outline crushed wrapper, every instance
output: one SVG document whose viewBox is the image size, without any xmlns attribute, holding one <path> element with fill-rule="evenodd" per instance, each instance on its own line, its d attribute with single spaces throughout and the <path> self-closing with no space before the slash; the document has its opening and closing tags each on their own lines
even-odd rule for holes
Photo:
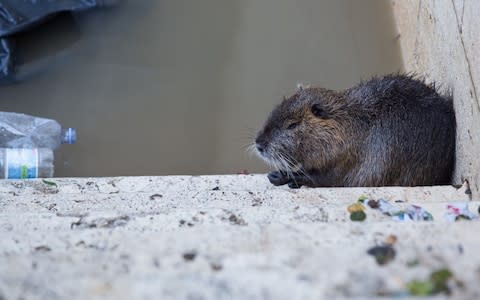
<svg viewBox="0 0 480 300">
<path fill-rule="evenodd" d="M 468 203 L 466 202 L 462 202 L 460 203 L 449 203 L 447 206 L 447 211 L 445 215 L 445 217 L 447 220 L 452 222 L 460 220 L 480 220 L 480 217 L 471 212 L 468 207 Z"/>
<path fill-rule="evenodd" d="M 430 213 L 421 207 L 417 205 L 410 205 L 404 210 L 401 209 L 387 201 L 388 200 L 380 199 L 378 201 L 378 209 L 383 213 L 387 215 L 392 217 L 393 220 L 400 221 L 432 221 L 433 217 Z"/>
</svg>

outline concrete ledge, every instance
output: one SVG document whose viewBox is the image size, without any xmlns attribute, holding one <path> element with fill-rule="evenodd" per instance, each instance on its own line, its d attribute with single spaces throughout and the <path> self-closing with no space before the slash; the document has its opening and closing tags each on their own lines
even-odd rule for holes
<svg viewBox="0 0 480 300">
<path fill-rule="evenodd" d="M 356 296 L 368 298 L 384 294 L 392 295 L 405 290 L 405 283 L 413 278 L 424 279 L 434 268 L 449 267 L 466 287 L 454 290 L 456 296 L 475 297 L 479 295 L 478 279 L 480 240 L 475 237 L 480 228 L 479 221 L 448 223 L 443 219 L 446 203 L 453 201 L 468 201 L 472 211 L 476 211 L 480 202 L 470 200 L 464 189 L 450 187 L 386 188 L 340 188 L 292 190 L 270 186 L 264 175 L 237 175 L 229 176 L 120 177 L 116 178 L 52 179 L 56 186 L 39 180 L 25 181 L 0 181 L 0 299 L 106 299 L 296 299 L 326 299 Z M 346 208 L 360 196 L 406 201 L 397 205 L 419 204 L 434 214 L 435 222 L 395 222 L 376 211 L 368 210 L 366 222 L 355 223 L 349 220 Z M 388 265 L 380 266 L 365 252 L 371 247 L 382 242 L 391 233 L 398 237 L 395 259 Z M 418 263 L 413 267 L 407 267 L 412 260 Z"/>
</svg>

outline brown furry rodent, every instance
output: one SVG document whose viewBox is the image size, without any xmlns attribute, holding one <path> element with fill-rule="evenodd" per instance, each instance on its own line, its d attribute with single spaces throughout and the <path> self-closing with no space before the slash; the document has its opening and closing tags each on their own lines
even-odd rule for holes
<svg viewBox="0 0 480 300">
<path fill-rule="evenodd" d="M 345 91 L 336 91 L 319 88 L 299 88 L 295 94 L 284 101 L 273 110 L 261 131 L 257 135 L 255 143 L 258 154 L 277 170 L 268 175 L 269 181 L 275 185 L 288 184 L 292 189 L 304 185 L 312 187 L 331 186 L 391 186 L 395 185 L 408 186 L 449 184 L 454 166 L 454 161 L 456 126 L 455 116 L 451 98 L 439 95 L 434 86 L 408 75 L 389 75 L 365 81 Z"/>
</svg>

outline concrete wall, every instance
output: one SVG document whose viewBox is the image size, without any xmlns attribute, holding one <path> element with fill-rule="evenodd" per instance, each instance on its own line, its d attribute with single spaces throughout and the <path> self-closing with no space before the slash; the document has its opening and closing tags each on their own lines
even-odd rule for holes
<svg viewBox="0 0 480 300">
<path fill-rule="evenodd" d="M 426 77 L 427 81 L 434 81 L 440 84 L 442 89 L 452 91 L 457 119 L 457 159 L 455 175 L 455 182 L 460 182 L 463 178 L 468 179 L 474 195 L 478 197 L 480 185 L 480 163 L 478 152 L 480 148 L 480 33 L 480 1 L 452 0 L 405 0 L 397 1 L 393 0 L 393 9 L 399 33 L 399 37 L 406 71 L 413 71 Z"/>
</svg>

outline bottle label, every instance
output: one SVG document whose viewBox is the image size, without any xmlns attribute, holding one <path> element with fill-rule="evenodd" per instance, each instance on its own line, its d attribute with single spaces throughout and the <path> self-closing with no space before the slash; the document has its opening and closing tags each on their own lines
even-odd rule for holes
<svg viewBox="0 0 480 300">
<path fill-rule="evenodd" d="M 10 149 L 6 148 L 5 173 L 5 179 L 17 179 L 38 178 L 38 149 Z"/>
</svg>

